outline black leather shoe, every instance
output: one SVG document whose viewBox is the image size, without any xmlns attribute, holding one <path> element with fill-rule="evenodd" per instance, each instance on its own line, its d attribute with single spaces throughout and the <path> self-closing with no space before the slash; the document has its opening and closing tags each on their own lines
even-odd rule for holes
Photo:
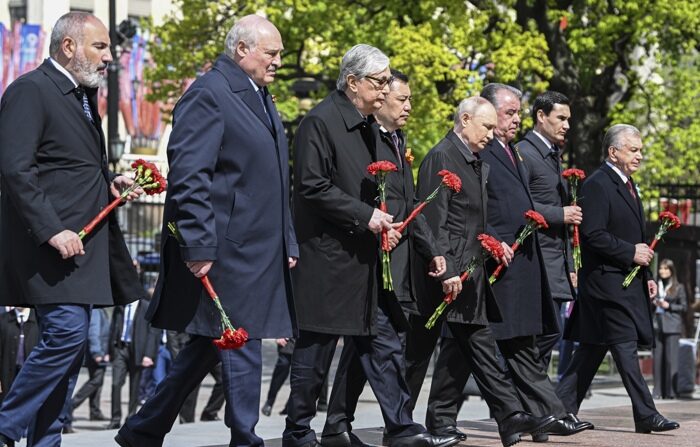
<svg viewBox="0 0 700 447">
<path fill-rule="evenodd" d="M 564 420 L 567 420 L 572 423 L 578 428 L 580 428 L 583 430 L 590 429 L 594 429 L 594 425 L 591 423 L 587 421 L 581 421 L 577 416 L 572 413 L 568 413 Z"/>
<path fill-rule="evenodd" d="M 114 439 L 117 444 L 122 447 L 136 447 L 133 445 L 129 442 L 119 433 L 118 432 Z"/>
<path fill-rule="evenodd" d="M 385 438 L 386 447 L 448 447 L 458 443 L 459 439 L 456 435 L 434 436 L 427 432 L 409 436 L 389 438 Z"/>
<path fill-rule="evenodd" d="M 68 424 L 70 425 L 64 425 L 62 428 L 62 434 L 74 434 L 75 432 L 75 431 L 72 426 L 72 425 Z"/>
<path fill-rule="evenodd" d="M 677 422 L 668 420 L 663 416 L 658 413 L 635 423 L 635 432 L 641 433 L 661 432 L 677 429 L 681 426 Z"/>
<path fill-rule="evenodd" d="M 104 414 L 100 412 L 100 413 L 91 414 L 89 417 L 90 421 L 106 421 L 107 419 L 105 415 Z"/>
<path fill-rule="evenodd" d="M 503 420 L 499 425 L 499 434 L 504 447 L 508 447 L 520 442 L 522 433 L 540 433 L 544 432 L 553 424 L 558 420 L 552 416 L 535 417 L 528 413 L 518 412 Z"/>
<path fill-rule="evenodd" d="M 200 418 L 200 421 L 219 421 L 221 420 L 218 416 L 217 414 L 202 414 Z"/>
<path fill-rule="evenodd" d="M 562 436 L 571 436 L 586 429 L 580 426 L 578 428 L 575 423 L 572 422 L 567 419 L 558 419 L 545 430 L 547 431 L 542 431 L 539 433 L 544 433 L 549 435 Z"/>
<path fill-rule="evenodd" d="M 2 434 L 0 434 L 0 447 L 13 447 L 15 446 L 15 442 L 11 439 Z"/>
<path fill-rule="evenodd" d="M 261 410 L 261 413 L 266 416 L 270 416 L 271 415 L 272 407 L 269 403 L 265 403 Z"/>
<path fill-rule="evenodd" d="M 532 440 L 533 442 L 538 443 L 548 442 L 550 436 L 546 433 L 535 433 L 533 434 L 532 435 Z"/>
<path fill-rule="evenodd" d="M 467 435 L 456 427 L 457 426 L 451 425 L 453 426 L 448 426 L 437 428 L 430 430 L 431 435 L 436 436 L 457 436 L 460 441 L 463 441 L 467 439 Z"/>
<path fill-rule="evenodd" d="M 346 432 L 342 432 L 337 434 L 331 435 L 326 435 L 322 436 L 320 444 L 324 447 L 370 447 L 366 444 L 358 437 L 353 433 Z"/>
<path fill-rule="evenodd" d="M 119 421 L 112 421 L 104 428 L 108 430 L 113 429 L 117 429 L 121 428 L 121 425 Z"/>
</svg>

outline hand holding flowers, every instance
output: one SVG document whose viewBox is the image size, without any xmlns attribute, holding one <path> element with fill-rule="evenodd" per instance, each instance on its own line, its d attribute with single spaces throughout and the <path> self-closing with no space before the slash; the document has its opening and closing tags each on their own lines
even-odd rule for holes
<svg viewBox="0 0 700 447">
<path fill-rule="evenodd" d="M 441 170 L 436 174 L 442 176 L 442 180 L 438 187 L 422 202 L 417 206 L 414 209 L 401 225 L 396 228 L 399 233 L 403 232 L 410 222 L 414 220 L 422 211 L 425 207 L 429 203 L 437 197 L 441 189 L 449 189 L 458 194 L 461 190 L 461 180 L 459 176 L 447 170 Z"/>
<path fill-rule="evenodd" d="M 577 206 L 577 189 L 580 183 L 585 177 L 585 172 L 579 169 L 571 168 L 563 171 L 562 176 L 564 178 L 569 182 L 569 192 L 571 196 L 571 206 Z M 578 224 L 572 224 L 573 230 L 572 244 L 573 250 L 572 254 L 574 262 L 574 271 L 577 272 L 582 266 L 580 243 L 579 226 Z"/>
<path fill-rule="evenodd" d="M 385 213 L 387 212 L 386 199 L 386 177 L 388 173 L 398 171 L 397 165 L 385 160 L 371 163 L 367 168 L 367 172 L 375 177 L 377 184 L 379 204 L 379 210 Z M 388 233 L 385 227 L 381 233 L 382 262 L 383 282 L 383 288 L 387 290 L 393 290 L 393 284 L 391 276 L 391 268 L 389 251 L 391 250 Z"/>
</svg>

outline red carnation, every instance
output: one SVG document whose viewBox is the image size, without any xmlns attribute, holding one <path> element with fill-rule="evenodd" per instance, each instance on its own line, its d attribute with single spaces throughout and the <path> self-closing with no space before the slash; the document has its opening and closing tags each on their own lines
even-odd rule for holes
<svg viewBox="0 0 700 447">
<path fill-rule="evenodd" d="M 562 177 L 563 177 L 568 180 L 572 178 L 575 178 L 580 181 L 581 180 L 585 179 L 586 176 L 584 171 L 580 169 L 574 168 L 570 168 L 565 170 L 562 172 Z"/>
<path fill-rule="evenodd" d="M 481 233 L 477 238 L 481 243 L 483 250 L 489 253 L 493 258 L 498 259 L 502 258 L 505 255 L 504 250 L 500 242 L 494 237 L 484 233 Z"/>
<path fill-rule="evenodd" d="M 544 217 L 539 213 L 533 210 L 528 210 L 523 214 L 527 221 L 526 225 L 523 228 L 518 235 L 515 242 L 510 246 L 514 254 L 523 243 L 525 239 L 531 235 L 536 230 L 542 228 L 548 228 L 548 225 Z M 492 274 L 489 279 L 489 283 L 492 284 L 496 281 L 505 266 L 504 264 L 500 264 Z"/>
<path fill-rule="evenodd" d="M 456 193 L 459 193 L 461 190 L 461 180 L 459 176 L 447 170 L 442 170 L 437 173 L 443 177 L 442 183 L 446 186 L 451 189 Z"/>
<path fill-rule="evenodd" d="M 379 209 L 384 212 L 387 212 L 386 199 L 386 176 L 388 173 L 398 171 L 397 166 L 393 163 L 386 160 L 371 163 L 367 167 L 367 172 L 375 177 L 377 182 L 379 205 Z M 390 251 L 390 247 L 387 230 L 382 230 L 381 235 L 382 261 L 382 266 L 383 288 L 392 291 L 393 289 L 393 281 L 391 277 Z"/>
<path fill-rule="evenodd" d="M 229 329 L 231 328 L 226 328 L 222 334 L 221 338 L 213 340 L 213 344 L 218 348 L 223 350 L 230 349 L 238 349 L 244 346 L 248 339 L 248 333 L 243 328 L 239 328 L 235 330 Z"/>
<path fill-rule="evenodd" d="M 524 213 L 525 218 L 530 220 L 534 222 L 537 226 L 538 227 L 544 229 L 548 228 L 548 225 L 544 217 L 539 213 L 533 210 L 529 210 Z"/>
<path fill-rule="evenodd" d="M 669 211 L 663 211 L 659 213 L 659 220 L 663 222 L 664 220 L 668 221 L 667 228 L 670 229 L 676 229 L 681 226 L 681 222 L 679 218 L 674 214 Z"/>
<path fill-rule="evenodd" d="M 380 172 L 385 174 L 389 172 L 393 172 L 398 171 L 397 166 L 393 163 L 389 161 L 383 160 L 384 161 L 379 161 L 371 163 L 367 168 L 367 172 L 375 177 Z"/>
</svg>

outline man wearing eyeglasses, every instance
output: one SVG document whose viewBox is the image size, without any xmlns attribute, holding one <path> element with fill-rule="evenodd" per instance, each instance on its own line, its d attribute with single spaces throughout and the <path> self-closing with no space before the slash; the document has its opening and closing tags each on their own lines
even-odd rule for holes
<svg viewBox="0 0 700 447">
<path fill-rule="evenodd" d="M 652 346 L 654 342 L 652 318 L 654 308 L 650 301 L 657 295 L 657 287 L 648 268 L 654 254 L 646 242 L 645 223 L 642 203 L 632 177 L 641 166 L 643 144 L 639 130 L 628 124 L 616 124 L 607 131 L 603 141 L 605 163 L 588 177 L 581 187 L 581 207 L 586 218 L 580 227 L 582 243 L 582 267 L 580 271 L 580 294 L 565 330 L 564 337 L 580 343 L 557 388 L 557 392 L 568 412 L 576 414 L 595 375 L 606 354 L 610 351 L 632 403 L 636 433 L 662 432 L 679 428 L 679 424 L 662 416 L 655 407 L 652 396 L 640 370 L 637 352 L 639 346 Z M 627 275 L 635 266 L 642 266 L 641 270 L 627 288 L 622 285 Z"/>
<path fill-rule="evenodd" d="M 309 425 L 316 412 L 316 401 L 330 366 L 338 339 L 342 336 L 355 347 L 363 370 L 376 396 L 384 416 L 388 446 L 450 446 L 458 441 L 455 436 L 431 437 L 421 425 L 413 422 L 408 406 L 409 394 L 403 375 L 403 357 L 401 343 L 390 319 L 389 296 L 381 291 L 380 235 L 383 229 L 389 232 L 390 246 L 395 247 L 402 236 L 394 230 L 393 216 L 377 209 L 377 182 L 367 171 L 368 165 L 386 155 L 377 152 L 378 131 L 373 114 L 383 107 L 390 91 L 391 76 L 388 57 L 372 46 L 360 44 L 349 50 L 342 59 L 336 90 L 305 116 L 300 125 L 295 138 L 294 189 L 293 195 L 294 219 L 302 261 L 294 272 L 295 306 L 300 332 L 292 357 L 288 415 L 282 441 L 284 447 L 318 446 L 316 434 Z M 361 441 L 347 437 L 335 444 L 347 446 Z"/>
</svg>

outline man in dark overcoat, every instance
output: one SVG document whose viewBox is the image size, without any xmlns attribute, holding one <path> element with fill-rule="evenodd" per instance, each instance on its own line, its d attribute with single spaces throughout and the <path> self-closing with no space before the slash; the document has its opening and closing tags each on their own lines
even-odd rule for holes
<svg viewBox="0 0 700 447">
<path fill-rule="evenodd" d="M 570 110 L 568 98 L 560 93 L 547 90 L 536 98 L 532 107 L 532 116 L 536 124 L 514 148 L 527 168 L 529 175 L 528 182 L 535 210 L 542 214 L 550 227 L 538 231 L 538 239 L 547 277 L 550 293 L 560 316 L 562 304 L 575 300 L 576 293 L 574 287 L 576 276 L 574 269 L 568 230 L 571 224 L 580 224 L 582 219 L 580 206 L 569 206 L 568 183 L 562 176 L 561 153 L 569 126 Z M 552 349 L 560 339 L 560 332 L 550 334 L 544 334 L 537 337 L 538 350 L 544 367 L 548 368 Z"/>
<path fill-rule="evenodd" d="M 105 143 L 96 101 L 97 90 L 111 61 L 109 32 L 91 13 L 73 12 L 60 17 L 51 32 L 50 57 L 41 66 L 16 80 L 7 89 L 0 104 L 0 172 L 2 192 L 0 203 L 0 304 L 35 308 L 41 331 L 41 341 L 28 357 L 0 409 L 0 446 L 10 445 L 28 431 L 28 445 L 59 445 L 62 423 L 58 418 L 71 395 L 85 352 L 91 306 L 108 306 L 130 302 L 144 295 L 114 215 L 106 219 L 81 241 L 77 232 L 133 181 L 123 176 L 116 176 L 108 171 Z M 140 190 L 129 195 L 129 200 L 139 195 Z"/>
<path fill-rule="evenodd" d="M 381 109 L 374 113 L 380 136 L 376 141 L 377 159 L 390 161 L 397 166 L 398 172 L 389 174 L 386 179 L 387 212 L 393 216 L 395 221 L 403 221 L 413 209 L 415 197 L 413 175 L 410 162 L 406 158 L 406 137 L 402 130 L 408 120 L 411 110 L 411 93 L 408 76 L 391 68 L 392 80 L 389 85 L 390 90 Z M 392 322 L 401 334 L 410 329 L 402 308 L 415 309 L 416 304 L 414 276 L 427 274 L 437 278 L 445 272 L 445 260 L 439 253 L 434 237 L 423 216 L 419 215 L 407 228 L 406 234 L 391 251 L 391 266 L 394 291 L 388 293 L 390 297 L 386 302 Z M 367 380 L 352 340 L 346 340 L 336 373 L 323 431 L 322 444 L 328 446 L 344 446 L 355 436 L 351 432 L 351 423 L 354 418 L 356 405 Z M 419 255 L 429 260 L 430 271 L 416 272 L 412 258 Z"/>
<path fill-rule="evenodd" d="M 641 166 L 643 145 L 638 129 L 628 124 L 616 124 L 607 131 L 603 143 L 605 163 L 585 180 L 581 189 L 581 206 L 585 218 L 581 226 L 583 267 L 580 271 L 580 294 L 565 330 L 564 337 L 580 343 L 556 390 L 568 412 L 576 413 L 606 353 L 610 351 L 631 400 L 636 431 L 642 433 L 676 429 L 680 425 L 660 415 L 640 370 L 637 352 L 638 346 L 653 346 L 652 301 L 658 290 L 647 267 L 653 258 L 653 252 L 646 243 L 645 222 L 642 204 L 632 176 Z M 636 265 L 643 266 L 629 286 L 623 287 L 625 278 Z"/>
<path fill-rule="evenodd" d="M 193 336 L 173 362 L 166 378 L 160 383 L 156 392 L 135 415 L 128 419 L 115 439 L 123 446 L 161 445 L 164 437 L 170 430 L 185 399 L 217 363 L 221 360 L 228 407 L 224 420 L 231 433 L 231 445 L 262 446 L 263 440 L 255 434 L 260 398 L 262 364 L 261 339 L 293 336 L 293 308 L 290 271 L 298 255 L 289 206 L 288 151 L 282 123 L 267 88 L 281 65 L 282 39 L 274 25 L 260 16 L 248 15 L 236 22 L 226 38 L 225 53 L 216 60 L 212 69 L 194 82 L 176 105 L 168 150 L 169 186 L 164 213 L 161 271 L 147 316 L 155 327 L 186 332 Z M 198 278 L 207 274 L 233 326 L 245 328 L 249 335 L 249 341 L 240 349 L 217 350 L 211 341 L 222 334 L 221 316 Z M 168 235 L 168 222 L 175 222 L 181 236 L 179 241 Z"/>
<path fill-rule="evenodd" d="M 8 312 L 0 314 L 0 404 L 9 389 L 27 357 L 38 343 L 39 339 L 39 330 L 35 312 L 33 309 L 17 307 Z"/>
<path fill-rule="evenodd" d="M 554 415 L 558 420 L 544 433 L 533 433 L 534 439 L 544 441 L 548 434 L 569 435 L 590 427 L 569 419 L 550 382 L 546 369 L 542 365 L 536 344 L 536 336 L 543 334 L 555 334 L 559 332 L 555 307 L 550 295 L 543 258 L 539 246 L 538 233 L 534 232 L 523 243 L 514 255 L 512 263 L 502 271 L 493 288 L 503 319 L 491 325 L 497 343 L 524 408 L 536 415 Z M 526 221 L 524 213 L 534 207 L 528 184 L 529 175 L 522 161 L 514 153 L 511 143 L 520 124 L 519 112 L 521 92 L 515 88 L 501 84 L 489 84 L 482 91 L 482 96 L 494 105 L 498 114 L 498 123 L 494 138 L 482 153 L 482 159 L 491 166 L 491 176 L 487 186 L 489 200 L 488 215 L 489 232 L 508 245 L 512 245 Z"/>
<path fill-rule="evenodd" d="M 489 321 L 500 321 L 500 313 L 488 282 L 483 263 L 479 265 L 462 286 L 459 275 L 465 271 L 472 258 L 481 256 L 481 246 L 476 236 L 487 231 L 487 185 L 490 181 L 490 167 L 481 160 L 480 153 L 492 138 L 497 122 L 494 107 L 483 98 L 471 97 L 462 101 L 456 111 L 454 128 L 429 152 L 421 165 L 418 176 L 417 197 L 423 199 L 434 190 L 441 180 L 437 173 L 445 169 L 459 176 L 462 183 L 462 192 L 447 191 L 441 194 L 423 212 L 436 238 L 440 252 L 445 253 L 447 270 L 443 284 L 423 275 L 417 275 L 418 305 L 421 319 L 411 320 L 423 324 L 441 302 L 445 293 L 455 293 L 455 300 L 448 306 L 438 324 L 430 330 L 416 324 L 407 337 L 407 377 L 410 382 L 417 380 L 410 375 L 418 374 L 421 381 L 426 372 L 420 366 L 430 358 L 440 332 L 441 321 L 445 321 L 467 362 L 464 370 L 450 371 L 450 375 L 467 377 L 473 374 L 485 400 L 499 425 L 499 431 L 504 447 L 519 442 L 521 434 L 544 429 L 554 422 L 553 416 L 535 417 L 525 412 L 512 385 L 498 365 L 495 343 Z M 421 264 L 416 270 L 425 270 L 426 266 Z M 500 261 L 507 262 L 508 256 Z"/>
<path fill-rule="evenodd" d="M 376 180 L 367 170 L 368 165 L 377 160 L 376 146 L 378 127 L 372 125 L 374 112 L 381 108 L 389 91 L 390 76 L 389 58 L 373 46 L 359 44 L 349 50 L 342 59 L 336 89 L 302 119 L 295 140 L 294 187 L 293 199 L 295 223 L 302 261 L 294 273 L 295 301 L 300 331 L 292 358 L 290 382 L 291 386 L 283 447 L 313 446 L 319 442 L 309 424 L 315 415 L 316 403 L 340 335 L 352 340 L 364 371 L 382 409 L 389 446 L 435 445 L 448 446 L 458 442 L 456 437 L 432 438 L 422 426 L 413 422 L 407 404 L 409 397 L 403 374 L 403 358 L 400 340 L 390 320 L 389 301 L 395 297 L 380 292 L 381 278 L 379 235 L 386 228 L 394 247 L 400 235 L 391 227 L 392 217 L 378 209 Z"/>
</svg>

